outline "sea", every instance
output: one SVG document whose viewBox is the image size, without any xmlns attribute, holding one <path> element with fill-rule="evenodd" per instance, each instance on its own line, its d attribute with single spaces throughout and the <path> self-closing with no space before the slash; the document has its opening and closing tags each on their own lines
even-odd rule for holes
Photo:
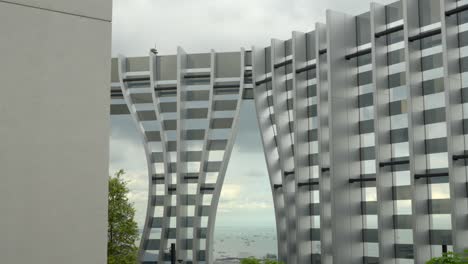
<svg viewBox="0 0 468 264">
<path fill-rule="evenodd" d="M 213 247 L 214 249 L 213 255 L 215 260 L 214 264 L 231 264 L 240 263 L 241 259 L 249 257 L 264 258 L 276 259 L 277 253 L 277 247 L 276 232 L 275 228 L 269 227 L 250 226 L 234 227 L 216 226 L 215 230 Z"/>
</svg>

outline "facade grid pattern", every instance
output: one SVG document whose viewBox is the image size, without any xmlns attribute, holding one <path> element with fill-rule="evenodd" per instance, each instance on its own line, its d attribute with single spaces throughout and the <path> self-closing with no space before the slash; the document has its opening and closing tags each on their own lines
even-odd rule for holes
<svg viewBox="0 0 468 264">
<path fill-rule="evenodd" d="M 212 263 L 212 236 L 219 193 L 235 135 L 241 100 L 254 100 L 271 186 L 275 213 L 278 244 L 278 259 L 287 263 L 342 263 L 421 264 L 445 251 L 461 251 L 468 248 L 468 173 L 466 164 L 468 143 L 468 48 L 468 0 L 401 0 L 388 5 L 372 3 L 369 12 L 356 16 L 328 10 L 325 24 L 316 23 L 314 31 L 305 33 L 295 31 L 289 40 L 272 39 L 270 47 L 252 47 L 251 51 L 231 53 L 187 54 L 179 49 L 177 56 L 154 56 L 118 60 L 119 70 L 113 73 L 114 80 L 112 114 L 132 114 L 144 139 L 149 171 L 153 177 L 148 215 L 140 256 L 142 260 L 158 254 L 158 264 L 168 260 L 161 254 L 170 241 L 178 244 L 178 257 L 190 263 Z M 211 159 L 214 150 L 223 152 L 218 159 Z M 134 70 L 149 61 L 150 68 Z M 146 80 L 126 82 L 126 78 L 142 78 Z M 191 147 L 197 139 L 201 148 Z M 213 173 L 218 173 L 216 180 L 210 181 Z M 224 129 L 224 136 L 216 133 Z M 158 191 L 159 182 L 163 188 Z"/>
</svg>

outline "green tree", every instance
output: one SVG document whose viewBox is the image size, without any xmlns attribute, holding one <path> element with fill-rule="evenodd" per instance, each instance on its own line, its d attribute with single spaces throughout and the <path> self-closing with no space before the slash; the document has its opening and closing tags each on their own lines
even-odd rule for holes
<svg viewBox="0 0 468 264">
<path fill-rule="evenodd" d="M 119 170 L 115 175 L 115 177 L 109 177 L 108 211 L 108 264 L 135 264 L 137 261 L 137 255 L 138 249 L 135 245 L 135 243 L 138 238 L 138 229 L 137 224 L 134 219 L 135 214 L 135 210 L 132 203 L 129 202 L 127 197 L 129 190 L 127 186 L 127 182 L 121 179 L 125 172 L 123 170 Z"/>
<path fill-rule="evenodd" d="M 241 260 L 241 264 L 261 264 L 260 260 L 257 259 L 253 257 L 248 257 L 250 258 L 246 258 Z"/>
<path fill-rule="evenodd" d="M 466 250 L 464 255 L 462 255 L 452 252 L 443 253 L 442 257 L 437 257 L 433 258 L 427 262 L 425 263 L 428 264 L 468 264 L 468 250 Z"/>
</svg>

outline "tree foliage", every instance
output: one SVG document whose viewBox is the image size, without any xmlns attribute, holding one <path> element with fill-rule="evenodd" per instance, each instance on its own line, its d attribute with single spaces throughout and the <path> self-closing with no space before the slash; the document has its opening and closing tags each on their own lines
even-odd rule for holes
<svg viewBox="0 0 468 264">
<path fill-rule="evenodd" d="M 137 253 L 138 249 L 135 245 L 135 243 L 138 238 L 138 229 L 137 224 L 134 219 L 135 214 L 135 210 L 132 203 L 129 202 L 127 197 L 129 190 L 127 186 L 127 182 L 121 179 L 125 172 L 123 170 L 119 170 L 115 175 L 115 177 L 109 177 L 108 211 L 108 264 L 133 264 L 137 263 Z"/>
<path fill-rule="evenodd" d="M 433 258 L 427 262 L 425 263 L 428 264 L 468 264 L 468 250 L 465 250 L 465 252 L 463 255 L 452 252 L 442 253 L 444 254 L 440 257 Z"/>
</svg>

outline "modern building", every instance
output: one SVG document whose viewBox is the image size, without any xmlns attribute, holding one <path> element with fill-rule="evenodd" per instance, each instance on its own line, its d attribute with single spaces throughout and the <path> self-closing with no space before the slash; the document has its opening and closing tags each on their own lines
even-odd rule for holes
<svg viewBox="0 0 468 264">
<path fill-rule="evenodd" d="M 109 77 L 111 53 L 111 33 L 112 1 L 76 0 L 1 0 L 0 5 L 0 92 L 0 263 L 13 264 L 35 263 L 40 264 L 81 264 L 85 263 L 106 264 L 107 234 L 107 195 L 110 121 L 109 112 Z"/>
<path fill-rule="evenodd" d="M 225 171 L 235 135 L 240 102 L 254 99 L 270 178 L 276 216 L 279 259 L 287 263 L 341 263 L 421 264 L 447 250 L 461 251 L 468 248 L 468 182 L 466 162 L 468 155 L 467 95 L 468 77 L 468 1 L 442 0 L 403 0 L 389 5 L 371 4 L 370 11 L 357 16 L 327 10 L 326 24 L 316 23 L 314 32 L 294 32 L 289 40 L 272 40 L 269 47 L 229 53 L 186 54 L 181 48 L 175 56 L 162 56 L 151 54 L 147 57 L 117 59 L 113 61 L 112 114 L 131 114 L 140 129 L 147 156 L 150 180 L 149 204 L 140 257 L 142 263 L 164 263 L 168 260 L 163 252 L 172 241 L 178 245 L 178 258 L 188 263 L 212 263 L 212 237 L 217 205 Z"/>
</svg>

